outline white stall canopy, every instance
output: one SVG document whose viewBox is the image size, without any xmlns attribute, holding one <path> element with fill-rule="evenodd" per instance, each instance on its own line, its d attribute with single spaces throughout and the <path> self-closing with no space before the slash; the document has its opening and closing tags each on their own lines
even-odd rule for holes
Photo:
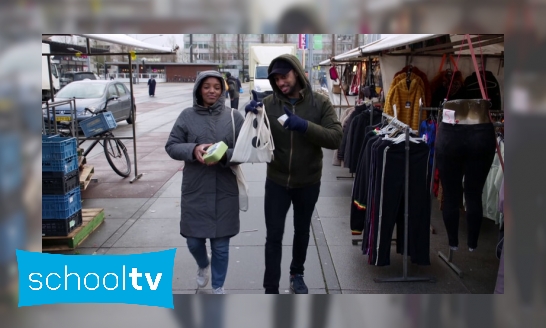
<svg viewBox="0 0 546 328">
<path fill-rule="evenodd" d="M 469 49 L 468 41 L 463 42 L 465 34 L 449 34 L 450 42 L 441 44 L 429 45 L 423 45 L 419 48 L 411 48 L 410 45 L 439 37 L 446 36 L 446 34 L 390 34 L 375 42 L 357 48 L 334 57 L 332 61 L 341 64 L 362 61 L 370 57 L 379 57 L 383 89 L 386 96 L 395 74 L 410 63 L 425 73 L 430 81 L 434 78 L 440 69 L 443 55 L 449 57 L 444 60 L 444 69 L 452 66 L 450 55 L 465 78 L 475 72 Z M 485 69 L 494 73 L 500 85 L 502 96 L 504 93 L 504 62 L 503 58 L 504 48 L 504 35 L 485 35 L 471 34 L 470 38 L 478 63 L 484 62 Z M 327 60 L 320 63 L 322 66 L 331 64 L 331 60 Z"/>
<path fill-rule="evenodd" d="M 177 46 L 172 48 L 160 46 L 155 45 L 138 40 L 129 36 L 125 34 L 77 34 L 77 35 L 91 39 L 94 39 L 102 41 L 134 47 L 142 49 L 171 53 L 175 52 L 180 48 Z"/>
</svg>

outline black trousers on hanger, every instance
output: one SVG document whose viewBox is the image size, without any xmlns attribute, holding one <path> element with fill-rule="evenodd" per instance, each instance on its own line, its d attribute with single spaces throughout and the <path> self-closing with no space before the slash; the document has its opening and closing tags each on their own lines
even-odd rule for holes
<svg viewBox="0 0 546 328">
<path fill-rule="evenodd" d="M 372 264 L 380 266 L 390 264 L 391 242 L 395 224 L 397 232 L 397 253 L 404 254 L 405 202 L 405 167 L 406 161 L 405 142 L 394 144 L 384 140 L 377 148 L 375 201 L 375 208 L 372 226 L 375 235 L 371 252 L 375 256 Z M 430 265 L 430 200 L 428 192 L 427 183 L 429 148 L 426 143 L 410 143 L 409 165 L 408 246 L 408 254 L 411 258 L 411 262 L 420 265 Z"/>
<path fill-rule="evenodd" d="M 489 123 L 472 125 L 456 125 L 441 123 L 437 134 L 436 147 L 436 159 L 444 194 L 443 217 L 449 240 L 449 246 L 458 247 L 459 212 L 463 191 L 466 203 L 467 213 L 468 236 L 467 245 L 471 248 L 476 249 L 483 216 L 482 199 L 483 188 L 493 161 L 496 149 L 495 133 L 493 125 Z"/>
</svg>

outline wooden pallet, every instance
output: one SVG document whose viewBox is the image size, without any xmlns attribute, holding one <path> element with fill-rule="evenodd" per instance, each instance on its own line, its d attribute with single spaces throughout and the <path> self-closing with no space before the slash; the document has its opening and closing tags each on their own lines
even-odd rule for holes
<svg viewBox="0 0 546 328">
<path fill-rule="evenodd" d="M 74 250 L 79 245 L 94 231 L 101 225 L 104 220 L 104 210 L 101 208 L 97 208 L 93 209 L 82 209 L 82 225 L 76 229 L 67 236 L 51 237 L 42 237 L 42 252 L 61 252 Z"/>
<path fill-rule="evenodd" d="M 86 190 L 89 184 L 94 173 L 94 166 L 86 165 L 84 165 L 79 177 L 80 183 L 80 189 L 82 190 Z"/>
</svg>

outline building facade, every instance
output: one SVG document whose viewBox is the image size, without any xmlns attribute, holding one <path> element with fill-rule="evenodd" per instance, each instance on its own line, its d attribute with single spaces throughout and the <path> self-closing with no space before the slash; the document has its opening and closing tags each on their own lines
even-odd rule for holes
<svg viewBox="0 0 546 328">
<path fill-rule="evenodd" d="M 249 45 L 259 43 L 298 43 L 298 34 L 186 34 L 184 37 L 184 44 L 183 53 L 184 62 L 195 63 L 216 63 L 221 71 L 229 71 L 233 74 L 245 79 L 248 72 L 248 67 Z M 311 59 L 310 66 L 316 66 L 322 61 L 339 54 L 376 40 L 380 38 L 380 34 L 313 34 L 312 56 L 309 60 L 309 50 L 306 50 L 306 63 Z M 302 59 L 302 51 L 298 50 L 298 57 Z"/>
</svg>

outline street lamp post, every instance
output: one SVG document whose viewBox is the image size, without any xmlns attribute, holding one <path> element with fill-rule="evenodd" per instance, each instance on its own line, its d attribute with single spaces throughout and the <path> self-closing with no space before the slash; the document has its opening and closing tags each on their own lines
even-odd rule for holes
<svg viewBox="0 0 546 328">
<path fill-rule="evenodd" d="M 196 47 L 196 44 L 191 44 L 189 47 L 189 55 L 190 63 L 193 63 L 193 49 L 195 45 Z"/>
</svg>

